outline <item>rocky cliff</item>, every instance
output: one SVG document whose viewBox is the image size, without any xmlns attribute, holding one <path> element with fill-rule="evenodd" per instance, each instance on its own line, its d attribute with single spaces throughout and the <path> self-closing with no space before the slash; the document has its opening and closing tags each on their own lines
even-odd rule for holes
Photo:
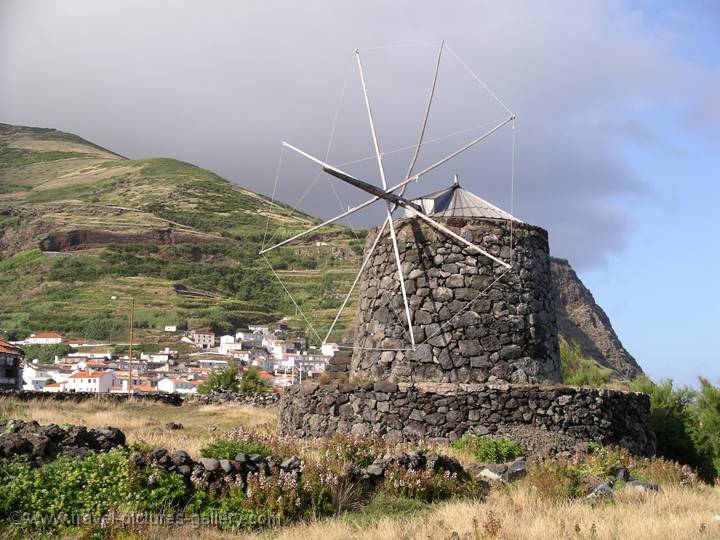
<svg viewBox="0 0 720 540">
<path fill-rule="evenodd" d="M 616 371 L 624 378 L 632 378 L 643 373 L 637 362 L 623 346 L 613 328 L 608 316 L 596 302 L 592 294 L 584 285 L 566 259 L 551 258 L 551 269 L 554 300 L 556 308 L 559 334 L 569 343 L 579 345 L 583 354 L 592 358 L 601 364 Z"/>
</svg>

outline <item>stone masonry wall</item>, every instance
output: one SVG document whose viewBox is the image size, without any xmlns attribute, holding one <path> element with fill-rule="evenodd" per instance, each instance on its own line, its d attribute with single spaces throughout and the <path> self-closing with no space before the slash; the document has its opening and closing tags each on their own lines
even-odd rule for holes
<svg viewBox="0 0 720 540">
<path fill-rule="evenodd" d="M 154 393 L 133 395 L 132 399 L 138 401 L 154 402 L 177 406 L 185 404 L 215 404 L 234 403 L 259 407 L 275 407 L 279 400 L 279 395 L 273 392 L 259 393 L 238 393 L 220 393 L 204 395 L 200 394 L 176 394 Z M 111 401 L 122 402 L 128 399 L 128 394 L 108 393 L 74 392 L 49 392 L 22 390 L 6 390 L 0 392 L 0 398 L 10 398 L 22 401 L 42 400 L 65 401 L 79 402 L 88 400 L 101 401 Z"/>
<path fill-rule="evenodd" d="M 298 385 L 288 388 L 280 400 L 279 411 L 279 427 L 283 434 L 314 438 L 340 433 L 379 437 L 395 442 L 440 438 L 454 439 L 465 434 L 528 433 L 530 444 L 543 434 L 549 435 L 558 451 L 572 450 L 578 441 L 617 445 L 638 454 L 651 455 L 655 450 L 655 437 L 651 423 L 649 398 L 646 394 L 587 388 L 532 386 L 500 384 L 467 384 L 400 383 L 383 382 L 371 384 Z"/>
<path fill-rule="evenodd" d="M 458 242 L 417 219 L 400 219 L 395 222 L 417 349 L 407 350 L 411 346 L 393 252 L 388 233 L 379 243 L 361 281 L 351 373 L 356 380 L 390 381 L 477 382 L 556 382 L 561 380 L 555 313 L 552 301 L 547 233 L 541 228 L 517 222 L 471 218 L 437 218 L 457 233 L 513 266 L 510 271 L 477 252 L 459 246 Z M 366 245 L 367 250 L 377 234 L 370 233 Z"/>
</svg>

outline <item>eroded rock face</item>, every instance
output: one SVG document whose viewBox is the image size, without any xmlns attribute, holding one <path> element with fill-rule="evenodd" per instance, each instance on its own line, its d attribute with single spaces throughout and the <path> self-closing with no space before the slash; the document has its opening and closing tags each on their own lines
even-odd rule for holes
<svg viewBox="0 0 720 540">
<path fill-rule="evenodd" d="M 623 346 L 614 330 L 608 317 L 601 307 L 597 305 L 592 294 L 584 285 L 566 259 L 551 258 L 552 288 L 559 334 L 570 343 L 579 345 L 583 354 L 594 359 L 601 364 L 614 370 L 623 377 L 631 379 L 644 372 L 636 361 Z"/>
<path fill-rule="evenodd" d="M 417 349 L 412 351 L 398 279 L 393 248 L 388 235 L 381 239 L 361 279 L 351 374 L 358 379 L 371 380 L 457 382 L 549 382 L 561 380 L 555 311 L 551 290 L 547 232 L 539 227 L 505 220 L 466 218 L 437 218 L 447 226 L 494 256 L 513 265 L 509 270 L 485 256 L 461 247 L 457 241 L 416 219 L 402 219 L 395 222 Z M 367 239 L 366 250 L 371 246 L 375 236 L 372 232 Z"/>
</svg>

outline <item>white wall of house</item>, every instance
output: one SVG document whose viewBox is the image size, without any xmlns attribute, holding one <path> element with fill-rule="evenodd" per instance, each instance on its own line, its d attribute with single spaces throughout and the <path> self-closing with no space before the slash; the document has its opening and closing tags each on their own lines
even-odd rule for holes
<svg viewBox="0 0 720 540">
<path fill-rule="evenodd" d="M 88 373 L 86 377 L 82 377 L 80 372 L 71 377 L 67 380 L 66 387 L 68 391 L 82 392 L 109 393 L 112 389 L 114 376 L 112 371 L 107 371 L 100 373 Z"/>
<path fill-rule="evenodd" d="M 62 343 L 63 339 L 62 336 L 44 336 L 41 334 L 30 334 L 32 335 L 25 340 L 25 344 L 49 345 L 58 344 Z"/>
<path fill-rule="evenodd" d="M 325 343 L 321 345 L 321 353 L 325 356 L 331 357 L 334 356 L 335 352 L 339 350 L 339 346 L 335 343 Z"/>
<path fill-rule="evenodd" d="M 197 387 L 198 386 L 189 381 L 181 379 L 176 379 L 166 378 L 158 381 L 157 387 L 159 392 L 172 393 L 178 393 L 182 394 L 197 393 Z"/>
</svg>

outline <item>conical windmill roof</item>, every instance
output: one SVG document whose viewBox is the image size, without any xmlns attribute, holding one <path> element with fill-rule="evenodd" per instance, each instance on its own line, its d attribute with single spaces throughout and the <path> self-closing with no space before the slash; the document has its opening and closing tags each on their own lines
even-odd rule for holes
<svg viewBox="0 0 720 540">
<path fill-rule="evenodd" d="M 446 189 L 416 198 L 412 201 L 421 206 L 427 215 L 442 217 L 471 217 L 520 221 L 515 217 L 478 196 L 461 188 L 457 182 Z M 406 211 L 406 217 L 412 217 L 412 212 Z"/>
</svg>

